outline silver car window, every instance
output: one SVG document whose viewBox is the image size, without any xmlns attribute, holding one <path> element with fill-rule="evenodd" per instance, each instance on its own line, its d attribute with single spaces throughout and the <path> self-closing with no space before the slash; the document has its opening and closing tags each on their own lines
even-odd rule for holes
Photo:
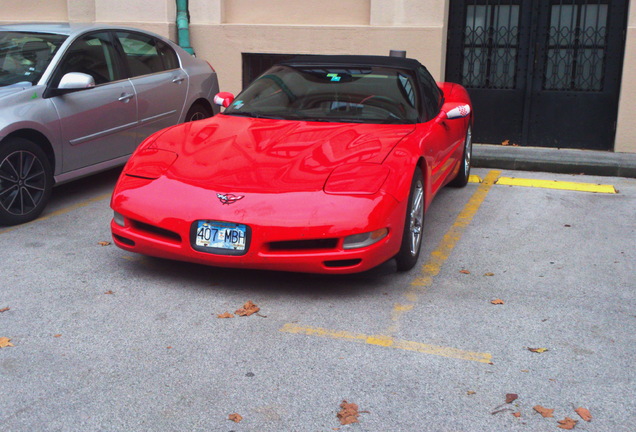
<svg viewBox="0 0 636 432">
<path fill-rule="evenodd" d="M 93 77 L 96 85 L 104 84 L 116 80 L 122 79 L 122 75 L 119 70 L 117 59 L 114 48 L 108 33 L 104 32 L 86 35 L 75 41 L 68 50 L 62 61 L 54 79 L 54 83 L 58 82 L 64 74 L 71 72 L 78 72 L 85 73 Z"/>
<path fill-rule="evenodd" d="M 164 43 L 150 36 L 132 32 L 117 32 L 116 35 L 123 49 L 131 76 L 133 77 L 155 73 L 179 67 L 179 63 L 176 55 L 173 50 Z"/>
</svg>

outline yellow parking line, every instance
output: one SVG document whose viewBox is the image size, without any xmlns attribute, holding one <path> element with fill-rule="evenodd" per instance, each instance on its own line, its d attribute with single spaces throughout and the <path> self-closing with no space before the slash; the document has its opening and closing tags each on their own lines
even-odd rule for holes
<svg viewBox="0 0 636 432">
<path fill-rule="evenodd" d="M 387 336 L 377 335 L 368 335 L 355 333 L 344 331 L 335 331 L 322 328 L 307 326 L 301 326 L 289 323 L 283 326 L 280 330 L 281 332 L 345 340 L 366 344 L 418 352 L 428 354 L 446 357 L 485 363 L 491 363 L 492 359 L 491 354 L 487 353 L 473 352 L 447 347 L 426 344 L 410 341 L 395 339 Z"/>
<path fill-rule="evenodd" d="M 469 177 L 468 181 L 471 183 L 480 183 L 483 181 L 482 178 L 476 175 L 471 174 Z"/>
<path fill-rule="evenodd" d="M 600 193 L 617 194 L 617 191 L 613 185 L 560 181 L 529 179 L 506 177 L 501 177 L 496 182 L 497 185 L 504 185 L 553 189 Z"/>
<path fill-rule="evenodd" d="M 79 208 L 81 208 L 91 204 L 111 197 L 111 192 L 100 195 L 76 204 L 71 206 L 60 209 L 45 215 L 29 223 L 24 224 L 10 227 L 0 230 L 0 234 L 5 234 L 3 233 L 9 232 L 21 227 L 27 226 L 35 222 L 40 222 L 51 218 L 57 216 L 68 213 Z"/>
</svg>

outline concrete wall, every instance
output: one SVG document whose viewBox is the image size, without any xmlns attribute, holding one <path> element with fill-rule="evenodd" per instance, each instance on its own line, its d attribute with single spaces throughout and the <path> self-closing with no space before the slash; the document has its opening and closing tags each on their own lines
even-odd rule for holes
<svg viewBox="0 0 636 432">
<path fill-rule="evenodd" d="M 636 75 L 634 72 L 636 69 L 636 7 L 630 1 L 628 20 L 628 26 L 626 38 L 626 47 L 624 61 L 623 74 L 621 84 L 621 93 L 617 123 L 617 129 L 615 143 L 615 152 L 623 152 L 636 153 L 636 98 L 634 94 L 636 90 Z"/>
</svg>

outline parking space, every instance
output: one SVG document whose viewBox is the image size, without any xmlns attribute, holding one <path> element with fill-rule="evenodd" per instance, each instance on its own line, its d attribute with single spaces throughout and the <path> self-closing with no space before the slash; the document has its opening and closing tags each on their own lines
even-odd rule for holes
<svg viewBox="0 0 636 432">
<path fill-rule="evenodd" d="M 0 424 L 10 431 L 135 431 L 139 430 L 236 431 L 555 431 L 566 416 L 578 421 L 576 431 L 632 431 L 636 414 L 633 398 L 633 347 L 635 343 L 636 180 L 478 169 L 466 189 L 443 189 L 426 214 L 424 247 L 417 267 L 409 273 L 396 273 L 392 261 L 364 274 L 339 277 L 214 268 L 133 255 L 111 245 L 109 196 L 118 173 L 113 171 L 59 187 L 41 219 L 27 225 L 0 228 L 0 337 L 10 338 L 11 346 L 0 348 L 1 400 Z M 343 399 L 360 405 L 359 423 L 343 427 L 336 416 Z M 247 317 L 218 318 L 219 314 L 235 312 L 250 300 L 261 310 Z M 583 406 L 594 418 L 587 423 L 574 411 Z M 554 410 L 553 417 L 544 417 L 535 410 L 539 406 Z M 227 419 L 233 412 L 243 416 L 240 424 Z M 506 394 L 517 394 L 516 400 L 506 404 Z M 596 190 L 598 184 L 612 186 Z"/>
</svg>

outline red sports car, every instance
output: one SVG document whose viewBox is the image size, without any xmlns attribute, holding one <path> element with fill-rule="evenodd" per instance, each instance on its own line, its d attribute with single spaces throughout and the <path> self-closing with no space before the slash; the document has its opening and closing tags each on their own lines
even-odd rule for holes
<svg viewBox="0 0 636 432">
<path fill-rule="evenodd" d="M 215 99 L 226 111 L 208 119 L 175 126 L 153 134 L 139 146 L 121 173 L 111 201 L 114 215 L 111 225 L 114 241 L 120 248 L 137 253 L 216 266 L 318 273 L 351 273 L 365 271 L 395 257 L 399 271 L 409 270 L 416 264 L 421 246 L 424 214 L 435 194 L 445 185 L 466 186 L 471 158 L 471 104 L 466 90 L 458 84 L 436 83 L 424 66 L 414 59 L 379 56 L 300 56 L 270 68 L 235 98 L 229 93 L 219 93 Z"/>
</svg>

